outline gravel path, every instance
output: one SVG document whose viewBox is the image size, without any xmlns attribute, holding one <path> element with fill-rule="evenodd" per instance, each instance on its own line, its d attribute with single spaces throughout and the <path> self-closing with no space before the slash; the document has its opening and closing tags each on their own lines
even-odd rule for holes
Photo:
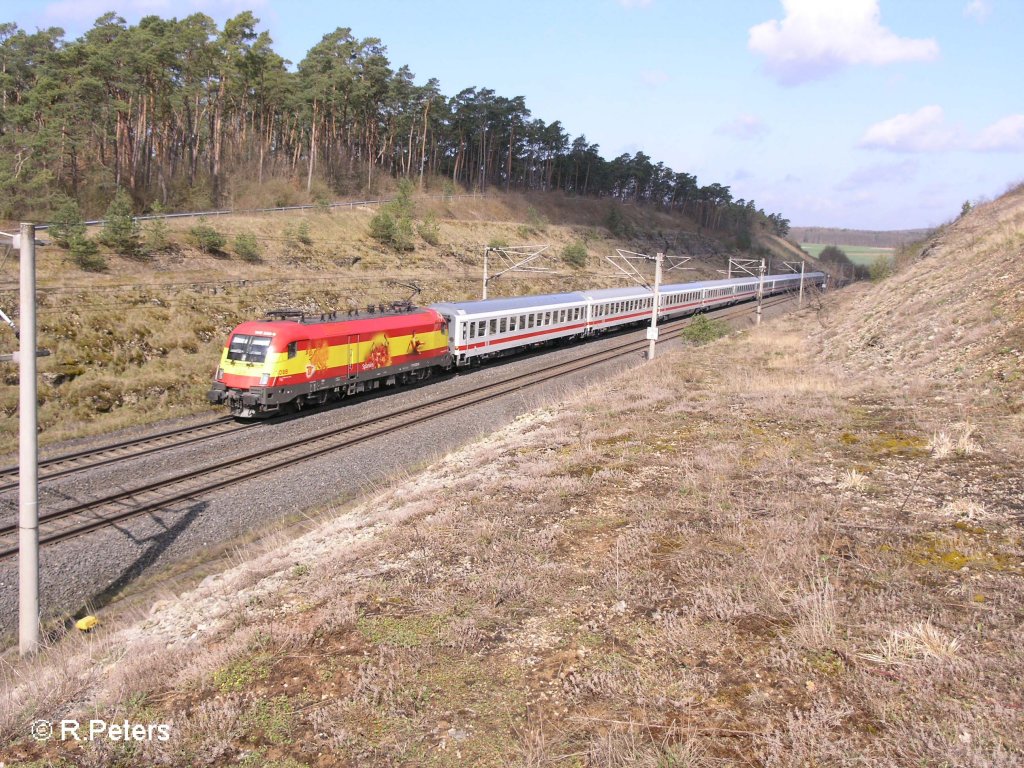
<svg viewBox="0 0 1024 768">
<path fill-rule="evenodd" d="M 643 362 L 642 354 L 634 354 L 406 429 L 398 436 L 381 437 L 224 490 L 180 506 L 41 549 L 40 597 L 45 616 L 53 617 L 101 607 L 141 575 L 153 573 L 170 564 L 224 548 L 223 544 L 267 530 L 284 519 L 327 504 L 341 505 L 372 490 L 406 479 L 412 471 L 540 406 L 563 399 L 568 393 Z M 40 510 L 83 501 L 148 480 L 174 475 L 191 466 L 244 453 L 289 439 L 368 418 L 464 389 L 466 385 L 487 383 L 536 367 L 536 355 L 517 357 L 410 389 L 397 390 L 245 431 L 243 436 L 227 436 L 203 443 L 52 481 L 40 487 Z M 17 621 L 17 560 L 0 562 L 0 637 L 11 642 Z M 16 517 L 17 491 L 0 496 L 0 518 Z M 579 346 L 541 353 L 545 362 L 577 358 Z M 586 351 L 595 351 L 623 337 L 615 337 L 586 344 Z M 659 353 L 679 346 L 676 342 L 659 347 Z M 775 306 L 766 310 L 766 318 L 782 311 Z M 52 454 L 69 450 L 69 445 L 53 447 Z M 154 432 L 169 426 L 165 423 L 149 427 Z"/>
</svg>

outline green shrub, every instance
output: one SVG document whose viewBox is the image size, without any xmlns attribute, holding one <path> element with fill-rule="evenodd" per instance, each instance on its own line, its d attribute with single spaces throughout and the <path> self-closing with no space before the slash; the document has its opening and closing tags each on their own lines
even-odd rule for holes
<svg viewBox="0 0 1024 768">
<path fill-rule="evenodd" d="M 696 345 L 705 344 L 728 334 L 730 328 L 723 320 L 711 319 L 704 315 L 698 315 L 681 332 L 682 339 Z"/>
<path fill-rule="evenodd" d="M 370 224 L 370 236 L 374 239 L 386 245 L 390 245 L 394 240 L 396 229 L 396 225 L 395 220 L 389 210 L 385 207 L 372 217 Z"/>
<path fill-rule="evenodd" d="M 119 254 L 131 257 L 137 257 L 142 255 L 139 226 L 133 217 L 133 205 L 130 197 L 123 189 L 119 189 L 107 209 L 103 229 L 99 237 L 100 241 Z"/>
<path fill-rule="evenodd" d="M 193 244 L 202 251 L 206 253 L 212 254 L 221 252 L 226 244 L 226 238 L 214 228 L 207 223 L 205 219 L 200 218 L 199 222 L 188 231 Z"/>
<path fill-rule="evenodd" d="M 498 249 L 502 249 L 507 248 L 509 244 L 507 240 L 503 236 L 498 235 L 491 238 L 487 245 L 490 248 Z"/>
<path fill-rule="evenodd" d="M 407 179 L 400 183 L 396 198 L 383 206 L 370 222 L 370 236 L 382 243 L 400 251 L 409 251 L 414 250 L 412 214 L 413 210 L 412 196 L 413 186 Z"/>
<path fill-rule="evenodd" d="M 393 238 L 392 245 L 397 251 L 411 251 L 415 249 L 413 226 L 411 218 L 403 216 L 397 219 L 395 223 L 395 233 Z"/>
<path fill-rule="evenodd" d="M 868 267 L 870 278 L 873 282 L 879 282 L 889 277 L 893 272 L 893 259 L 885 256 L 879 256 Z"/>
<path fill-rule="evenodd" d="M 412 198 L 415 190 L 414 184 L 408 179 L 402 179 L 399 183 L 397 192 L 395 198 L 391 201 L 390 205 L 394 207 L 395 213 L 399 216 L 406 216 L 411 218 L 414 212 L 414 206 Z"/>
<path fill-rule="evenodd" d="M 312 245 L 313 243 L 308 222 L 303 221 L 298 224 L 296 231 L 296 239 L 302 244 L 308 246 Z"/>
<path fill-rule="evenodd" d="M 105 259 L 98 253 L 99 249 L 96 243 L 80 233 L 74 233 L 69 242 L 70 253 L 73 261 L 78 267 L 86 271 L 98 272 L 106 270 L 107 265 Z"/>
<path fill-rule="evenodd" d="M 617 237 L 628 235 L 628 226 L 618 206 L 613 204 L 610 208 L 605 220 L 605 225 L 611 234 Z"/>
<path fill-rule="evenodd" d="M 440 241 L 440 229 L 436 217 L 433 213 L 428 213 L 422 222 L 418 225 L 417 230 L 419 235 L 424 241 L 433 246 L 439 245 Z"/>
<path fill-rule="evenodd" d="M 85 237 L 86 228 L 77 201 L 71 198 L 65 198 L 55 213 L 49 227 L 49 232 L 52 239 L 59 246 L 66 249 L 70 247 L 71 240 L 74 236 Z"/>
<path fill-rule="evenodd" d="M 171 247 L 171 242 L 169 238 L 169 228 L 165 221 L 160 219 L 156 219 L 148 222 L 143 228 L 142 233 L 143 240 L 142 247 L 143 252 L 148 255 L 169 250 Z"/>
<path fill-rule="evenodd" d="M 586 245 L 580 240 L 565 246 L 562 250 L 561 255 L 564 262 L 577 269 L 585 266 L 587 262 L 588 252 Z"/>
<path fill-rule="evenodd" d="M 258 262 L 261 256 L 259 245 L 255 236 L 251 233 L 240 233 L 235 237 L 233 245 L 235 253 L 241 258 L 248 262 Z"/>
</svg>

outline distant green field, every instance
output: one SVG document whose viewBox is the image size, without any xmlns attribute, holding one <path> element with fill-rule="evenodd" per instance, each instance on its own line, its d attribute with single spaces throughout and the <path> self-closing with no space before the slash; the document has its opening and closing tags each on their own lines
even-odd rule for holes
<svg viewBox="0 0 1024 768">
<path fill-rule="evenodd" d="M 869 266 L 875 262 L 879 257 L 891 257 L 896 249 L 890 248 L 840 244 L 836 246 L 844 251 L 854 264 Z M 800 243 L 801 248 L 812 256 L 816 258 L 827 245 L 816 243 Z"/>
</svg>

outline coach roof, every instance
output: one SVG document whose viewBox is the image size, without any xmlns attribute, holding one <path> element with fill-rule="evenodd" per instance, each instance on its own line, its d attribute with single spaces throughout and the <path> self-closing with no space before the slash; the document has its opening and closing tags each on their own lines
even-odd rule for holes
<svg viewBox="0 0 1024 768">
<path fill-rule="evenodd" d="M 489 300 L 432 304 L 431 308 L 439 312 L 456 316 L 488 314 L 506 311 L 528 310 L 553 306 L 562 306 L 568 304 L 583 304 L 586 300 L 585 294 L 577 292 L 505 298 Z"/>
</svg>

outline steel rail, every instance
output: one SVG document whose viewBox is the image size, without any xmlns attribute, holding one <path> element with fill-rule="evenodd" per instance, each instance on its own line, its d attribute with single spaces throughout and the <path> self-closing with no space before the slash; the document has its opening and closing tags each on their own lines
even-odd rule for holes
<svg viewBox="0 0 1024 768">
<path fill-rule="evenodd" d="M 222 417 L 210 422 L 168 430 L 147 436 L 142 436 L 48 458 L 39 462 L 40 480 L 46 480 L 159 452 L 215 438 L 232 432 L 259 424 L 240 424 L 231 417 Z M 0 493 L 18 487 L 18 465 L 0 468 Z M 191 435 L 184 439 L 158 444 L 162 441 L 181 435 Z M 151 446 L 140 450 L 130 450 L 135 446 Z"/>
</svg>

